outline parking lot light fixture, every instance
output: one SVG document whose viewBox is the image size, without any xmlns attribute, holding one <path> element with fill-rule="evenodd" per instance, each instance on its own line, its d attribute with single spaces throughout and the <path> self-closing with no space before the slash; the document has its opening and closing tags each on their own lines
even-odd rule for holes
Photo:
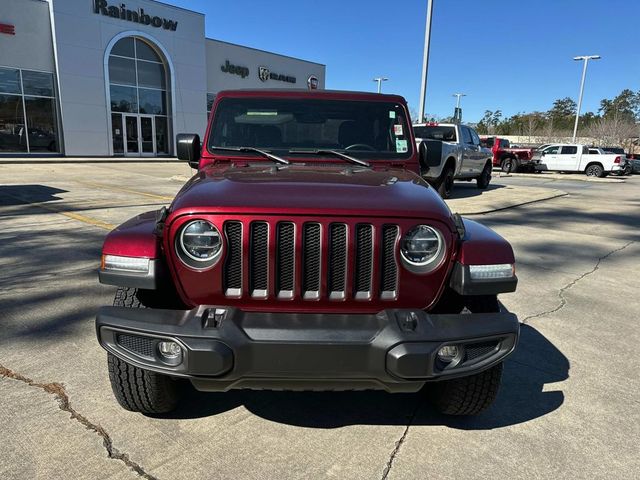
<svg viewBox="0 0 640 480">
<path fill-rule="evenodd" d="M 460 108 L 461 97 L 466 96 L 466 94 L 462 93 L 455 93 L 451 96 L 457 97 L 456 104 L 456 110 Z"/>
<path fill-rule="evenodd" d="M 587 66 L 589 60 L 597 60 L 601 58 L 599 55 L 589 55 L 587 56 L 577 56 L 572 59 L 575 61 L 583 61 L 583 68 L 580 86 L 579 97 L 576 114 L 573 133 L 573 142 L 576 142 L 577 131 L 582 102 Z"/>
<path fill-rule="evenodd" d="M 384 77 L 377 77 L 372 80 L 375 82 L 377 82 L 377 93 L 381 93 L 381 86 L 382 82 L 390 80 L 388 78 Z"/>
</svg>

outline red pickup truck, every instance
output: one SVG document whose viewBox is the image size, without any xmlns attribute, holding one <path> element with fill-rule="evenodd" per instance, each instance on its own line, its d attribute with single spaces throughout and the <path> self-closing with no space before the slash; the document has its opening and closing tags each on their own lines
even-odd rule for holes
<svg viewBox="0 0 640 480">
<path fill-rule="evenodd" d="M 203 144 L 197 134 L 178 134 L 176 155 L 197 170 L 168 207 L 134 217 L 108 234 L 104 243 L 99 281 L 116 287 L 114 305 L 100 308 L 96 321 L 97 338 L 108 353 L 109 374 L 114 395 L 126 410 L 148 413 L 168 412 L 175 407 L 185 382 L 202 391 L 227 391 L 231 389 L 338 390 L 376 389 L 391 392 L 416 392 L 424 387 L 437 409 L 445 414 L 470 415 L 486 409 L 496 397 L 505 358 L 514 350 L 520 332 L 517 316 L 500 308 L 497 295 L 516 290 L 514 254 L 508 242 L 485 226 L 452 213 L 433 187 L 419 176 L 419 158 L 406 102 L 400 96 L 349 92 L 241 90 L 218 93 Z"/>
<path fill-rule="evenodd" d="M 525 148 L 512 148 L 510 144 L 509 140 L 491 136 L 481 136 L 481 143 L 483 147 L 490 149 L 493 155 L 493 166 L 501 168 L 505 173 L 515 172 L 522 170 L 534 170 L 533 149 Z"/>
</svg>

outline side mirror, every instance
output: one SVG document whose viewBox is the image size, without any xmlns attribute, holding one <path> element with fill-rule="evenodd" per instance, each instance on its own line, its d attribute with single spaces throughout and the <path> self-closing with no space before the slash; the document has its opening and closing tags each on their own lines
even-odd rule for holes
<svg viewBox="0 0 640 480">
<path fill-rule="evenodd" d="M 178 134 L 176 137 L 176 147 L 178 160 L 186 161 L 193 168 L 197 169 L 199 165 L 201 146 L 199 134 Z"/>
</svg>

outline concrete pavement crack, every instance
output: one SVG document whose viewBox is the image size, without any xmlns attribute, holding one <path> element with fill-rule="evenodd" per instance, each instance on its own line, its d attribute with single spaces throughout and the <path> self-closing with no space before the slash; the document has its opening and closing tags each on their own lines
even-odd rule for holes
<svg viewBox="0 0 640 480">
<path fill-rule="evenodd" d="M 598 258 L 598 259 L 594 267 L 590 270 L 582 274 L 564 286 L 559 290 L 558 295 L 560 302 L 556 307 L 542 312 L 525 317 L 521 322 L 523 324 L 527 324 L 528 321 L 533 319 L 542 317 L 559 311 L 565 307 L 568 302 L 564 294 L 568 290 L 574 286 L 580 281 L 586 277 L 594 273 L 599 269 L 601 262 L 612 255 L 625 249 L 635 242 L 634 241 L 630 241 L 621 247 L 617 248 Z"/>
<path fill-rule="evenodd" d="M 146 480 L 158 480 L 156 477 L 148 473 L 137 463 L 131 460 L 128 454 L 119 451 L 114 445 L 110 436 L 103 427 L 92 422 L 86 417 L 77 411 L 71 406 L 69 398 L 63 385 L 57 382 L 51 383 L 38 383 L 29 378 L 24 376 L 9 369 L 0 364 L 0 377 L 5 377 L 22 382 L 32 387 L 39 388 L 55 397 L 61 410 L 69 413 L 72 419 L 77 421 L 86 428 L 94 432 L 101 437 L 109 458 L 121 461 L 142 478 Z"/>
<path fill-rule="evenodd" d="M 394 449 L 391 454 L 386 464 L 382 475 L 381 480 L 387 480 L 389 474 L 393 465 L 393 463 L 408 434 L 409 429 L 413 422 L 417 413 L 419 407 L 421 403 L 418 401 L 416 405 L 402 434 L 400 438 L 396 443 Z"/>
</svg>

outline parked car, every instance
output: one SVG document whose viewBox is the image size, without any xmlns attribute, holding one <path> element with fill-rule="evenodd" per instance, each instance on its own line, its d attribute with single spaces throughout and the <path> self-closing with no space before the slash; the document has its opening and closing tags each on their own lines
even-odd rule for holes
<svg viewBox="0 0 640 480">
<path fill-rule="evenodd" d="M 493 136 L 481 136 L 481 144 L 492 152 L 492 162 L 494 167 L 499 167 L 506 173 L 521 171 L 534 171 L 537 162 L 533 157 L 533 149 L 529 148 L 518 148 L 511 146 L 509 140 Z"/>
<path fill-rule="evenodd" d="M 470 181 L 475 179 L 479 189 L 486 189 L 490 184 L 492 169 L 491 161 L 493 153 L 481 145 L 480 138 L 474 129 L 465 125 L 432 123 L 414 124 L 413 129 L 420 154 L 421 176 L 434 186 L 443 198 L 449 198 L 452 192 L 455 179 Z"/>
<path fill-rule="evenodd" d="M 514 350 L 520 330 L 516 315 L 501 310 L 496 295 L 516 290 L 513 249 L 505 240 L 485 226 L 452 213 L 434 189 L 420 177 L 418 154 L 405 99 L 394 95 L 322 91 L 246 90 L 221 92 L 216 96 L 202 148 L 198 134 L 177 135 L 177 157 L 198 169 L 168 207 L 136 216 L 109 233 L 102 248 L 101 283 L 118 286 L 113 306 L 101 307 L 95 321 L 98 340 L 108 353 L 109 375 L 114 395 L 124 409 L 159 414 L 175 409 L 185 380 L 199 390 L 224 392 L 233 389 L 335 390 L 374 389 L 390 392 L 416 392 L 423 388 L 441 413 L 471 415 L 486 409 L 496 397 L 504 358 Z"/>
<path fill-rule="evenodd" d="M 606 150 L 602 148 L 598 147 L 589 147 L 589 155 L 604 155 L 613 153 L 616 154 L 620 154 L 620 150 L 624 153 L 623 149 L 608 149 Z M 622 165 L 622 169 L 615 174 L 622 175 L 628 175 L 632 173 L 632 166 L 627 156 L 625 155 L 623 164 Z M 615 152 L 614 150 L 619 150 Z"/>
<path fill-rule="evenodd" d="M 540 153 L 541 157 L 537 168 L 541 170 L 575 172 L 583 172 L 588 176 L 603 177 L 611 173 L 618 173 L 624 171 L 624 157 L 616 154 L 589 154 L 589 146 L 578 144 L 556 144 L 545 148 Z"/>
<path fill-rule="evenodd" d="M 631 154 L 627 159 L 631 168 L 631 173 L 635 174 L 640 173 L 640 155 L 638 154 Z"/>
</svg>

